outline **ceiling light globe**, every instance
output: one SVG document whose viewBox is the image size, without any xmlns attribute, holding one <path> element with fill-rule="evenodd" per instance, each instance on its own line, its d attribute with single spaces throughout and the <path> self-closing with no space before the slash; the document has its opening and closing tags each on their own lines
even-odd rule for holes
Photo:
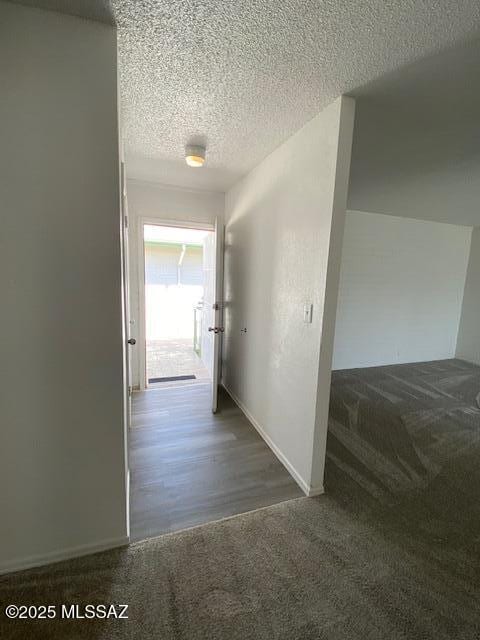
<svg viewBox="0 0 480 640">
<path fill-rule="evenodd" d="M 206 148 L 199 146 L 187 146 L 186 148 L 185 157 L 187 165 L 191 167 L 201 167 L 205 164 Z"/>
</svg>

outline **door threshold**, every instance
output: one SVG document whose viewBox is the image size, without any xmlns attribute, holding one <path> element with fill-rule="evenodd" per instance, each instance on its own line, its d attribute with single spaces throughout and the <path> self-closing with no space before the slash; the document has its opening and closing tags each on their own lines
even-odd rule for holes
<svg viewBox="0 0 480 640">
<path fill-rule="evenodd" d="M 195 375 L 181 375 L 177 376 L 158 377 L 148 378 L 148 384 L 160 383 L 165 382 L 171 382 L 187 380 L 193 380 L 197 379 Z"/>
</svg>

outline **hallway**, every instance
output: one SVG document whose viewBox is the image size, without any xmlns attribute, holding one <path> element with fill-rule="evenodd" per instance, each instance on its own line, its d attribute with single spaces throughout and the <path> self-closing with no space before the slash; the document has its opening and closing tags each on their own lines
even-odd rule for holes
<svg viewBox="0 0 480 640">
<path fill-rule="evenodd" d="M 134 394 L 132 404 L 132 423 L 130 436 L 131 502 L 131 540 L 135 541 L 208 522 L 302 496 L 303 494 L 291 477 L 232 400 L 224 391 L 220 392 L 218 414 L 212 415 L 210 407 L 210 384 L 198 384 L 157 388 Z"/>
</svg>

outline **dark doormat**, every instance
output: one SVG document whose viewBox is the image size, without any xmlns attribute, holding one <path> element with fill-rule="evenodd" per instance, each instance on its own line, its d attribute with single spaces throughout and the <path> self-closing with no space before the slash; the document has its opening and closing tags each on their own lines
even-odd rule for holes
<svg viewBox="0 0 480 640">
<path fill-rule="evenodd" d="M 196 379 L 196 375 L 182 375 L 178 376 L 166 377 L 161 377 L 149 378 L 148 381 L 149 385 L 151 383 L 168 382 L 172 381 L 189 380 Z"/>
</svg>

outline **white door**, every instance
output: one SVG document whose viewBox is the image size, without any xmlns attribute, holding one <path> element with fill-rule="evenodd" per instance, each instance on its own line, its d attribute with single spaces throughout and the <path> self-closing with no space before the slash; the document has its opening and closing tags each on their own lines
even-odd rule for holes
<svg viewBox="0 0 480 640">
<path fill-rule="evenodd" d="M 222 297 L 223 281 L 223 224 L 217 219 L 215 223 L 215 231 L 207 236 L 204 242 L 204 298 L 202 328 L 202 359 L 210 374 L 212 388 L 211 392 L 213 413 L 217 412 L 218 394 L 218 387 L 220 380 L 220 368 L 221 342 L 223 331 L 222 321 L 223 317 L 223 301 Z"/>
<path fill-rule="evenodd" d="M 123 335 L 126 342 L 123 352 L 124 380 L 124 416 L 125 432 L 124 432 L 126 452 L 126 475 L 125 479 L 126 487 L 126 508 L 128 533 L 130 529 L 130 503 L 129 499 L 130 489 L 130 476 L 129 443 L 131 416 L 131 395 L 132 391 L 131 372 L 131 357 L 130 350 L 136 341 L 130 337 L 130 329 L 131 325 L 130 318 L 129 291 L 128 285 L 129 281 L 128 229 L 128 219 L 126 185 L 125 165 L 122 160 L 120 177 L 121 187 L 121 244 L 123 299 L 122 298 L 123 316 Z"/>
</svg>

